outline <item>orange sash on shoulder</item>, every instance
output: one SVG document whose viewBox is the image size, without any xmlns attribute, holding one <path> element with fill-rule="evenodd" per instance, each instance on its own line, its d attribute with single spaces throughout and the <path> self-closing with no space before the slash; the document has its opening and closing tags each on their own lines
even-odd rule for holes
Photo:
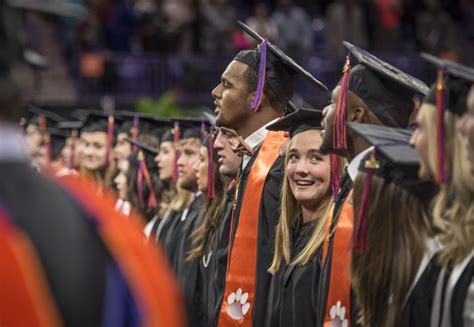
<svg viewBox="0 0 474 327">
<path fill-rule="evenodd" d="M 78 177 L 67 176 L 56 180 L 80 202 L 82 206 L 96 221 L 98 225 L 98 230 L 107 248 L 122 271 L 129 286 L 140 307 L 143 326 L 186 326 L 182 308 L 182 301 L 178 286 L 173 277 L 164 255 L 158 247 L 152 242 L 146 243 L 142 232 L 143 228 L 138 223 L 139 219 L 133 216 L 128 220 L 123 219 L 114 209 L 114 197 L 105 191 L 98 202 L 94 185 Z"/>
<path fill-rule="evenodd" d="M 43 273 L 39 260 L 32 244 L 28 237 L 11 223 L 9 218 L 6 213 L 0 210 L 0 260 L 1 264 L 0 273 L 0 326 L 61 326 L 62 322 L 47 284 L 46 277 Z"/>
<path fill-rule="evenodd" d="M 327 304 L 325 310 L 325 316 L 323 326 L 332 326 L 336 321 L 342 324 L 335 324 L 342 326 L 350 326 L 351 322 L 350 315 L 351 305 L 350 300 L 351 280 L 350 275 L 351 253 L 351 247 L 354 221 L 353 217 L 352 190 L 347 197 L 340 212 L 339 218 L 336 225 L 334 235 L 332 257 L 332 265 L 330 275 Z M 328 249 L 328 242 L 325 241 L 323 251 L 323 262 L 325 262 Z M 328 227 L 328 233 L 330 232 Z"/>
<path fill-rule="evenodd" d="M 218 322 L 218 326 L 252 326 L 252 309 L 255 287 L 258 224 L 260 203 L 265 180 L 272 165 L 277 158 L 279 149 L 285 140 L 284 133 L 270 131 L 265 138 L 250 170 L 245 188 L 243 192 L 243 197 L 238 224 L 229 261 L 225 291 Z"/>
</svg>

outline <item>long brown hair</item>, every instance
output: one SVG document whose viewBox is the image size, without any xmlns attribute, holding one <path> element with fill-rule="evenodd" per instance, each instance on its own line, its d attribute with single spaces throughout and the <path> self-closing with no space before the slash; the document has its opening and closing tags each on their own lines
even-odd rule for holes
<svg viewBox="0 0 474 327">
<path fill-rule="evenodd" d="M 267 269 L 271 274 L 275 274 L 279 270 L 282 259 L 284 259 L 286 264 L 303 265 L 307 264 L 314 256 L 317 250 L 324 242 L 326 231 L 326 225 L 333 210 L 333 204 L 331 198 L 332 195 L 330 187 L 322 200 L 316 218 L 317 224 L 308 243 L 299 254 L 295 258 L 291 258 L 291 239 L 292 231 L 297 225 L 301 223 L 302 211 L 301 206 L 295 198 L 291 190 L 288 179 L 285 173 L 281 193 L 281 210 L 279 222 L 276 228 L 274 257 L 271 266 Z M 285 159 L 285 172 L 289 159 L 289 153 L 287 152 Z M 288 145 L 288 150 L 294 142 L 293 138 Z"/>
<path fill-rule="evenodd" d="M 214 174 L 215 197 L 211 199 L 207 199 L 207 201 L 203 216 L 202 222 L 198 228 L 192 234 L 193 249 L 188 253 L 187 260 L 198 258 L 205 254 L 205 251 L 208 245 L 214 242 L 217 231 L 226 207 L 226 190 L 229 182 L 228 179 L 219 173 L 219 165 L 215 164 L 213 176 Z M 212 159 L 217 164 L 217 153 L 215 150 L 212 155 Z"/>
<path fill-rule="evenodd" d="M 363 253 L 353 252 L 351 268 L 352 274 L 352 284 L 360 310 L 358 322 L 364 326 L 378 327 L 383 326 L 395 326 L 399 320 L 404 300 L 416 275 L 425 251 L 425 238 L 434 236 L 434 229 L 426 207 L 418 198 L 404 189 L 377 176 L 372 176 L 367 215 L 367 239 L 368 249 Z M 359 172 L 355 181 L 353 192 L 354 214 L 358 213 L 364 188 L 366 173 Z"/>
</svg>

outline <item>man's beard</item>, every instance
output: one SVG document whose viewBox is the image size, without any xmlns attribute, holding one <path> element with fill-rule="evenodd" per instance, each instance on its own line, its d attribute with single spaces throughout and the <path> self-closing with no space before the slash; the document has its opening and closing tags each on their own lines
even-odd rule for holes
<svg viewBox="0 0 474 327">
<path fill-rule="evenodd" d="M 198 188 L 197 178 L 193 178 L 191 179 L 186 177 L 179 180 L 179 186 L 183 189 L 188 191 L 195 192 L 199 189 Z"/>
</svg>

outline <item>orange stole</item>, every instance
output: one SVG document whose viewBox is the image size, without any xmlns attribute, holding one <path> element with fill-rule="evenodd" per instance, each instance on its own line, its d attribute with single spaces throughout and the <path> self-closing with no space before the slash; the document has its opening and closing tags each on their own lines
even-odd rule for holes
<svg viewBox="0 0 474 327">
<path fill-rule="evenodd" d="M 43 273 L 39 260 L 29 238 L 21 231 L 9 223 L 9 219 L 3 211 L 0 211 L 0 260 L 1 264 L 0 273 L 0 326 L 61 326 L 62 322 L 49 289 L 46 277 Z"/>
<path fill-rule="evenodd" d="M 132 214 L 131 219 L 126 220 L 114 210 L 114 197 L 105 192 L 98 198 L 93 184 L 80 177 L 66 176 L 56 180 L 77 199 L 82 206 L 97 221 L 99 233 L 107 248 L 120 268 L 135 298 L 142 316 L 143 326 L 174 326 L 178 327 L 186 325 L 182 309 L 182 300 L 178 290 L 178 286 L 173 277 L 163 253 L 155 244 L 146 243 L 142 231 L 144 227 L 137 223 L 140 219 Z"/>
<path fill-rule="evenodd" d="M 265 138 L 254 162 L 250 170 L 243 195 L 242 205 L 239 216 L 239 220 L 235 236 L 231 255 L 229 259 L 229 267 L 226 278 L 226 286 L 218 322 L 218 326 L 252 326 L 252 310 L 255 288 L 255 283 L 257 248 L 257 239 L 260 203 L 265 180 L 272 165 L 277 158 L 279 149 L 286 139 L 283 132 L 274 132 L 270 131 Z"/>
<path fill-rule="evenodd" d="M 351 325 L 350 316 L 350 301 L 351 279 L 350 275 L 351 253 L 351 247 L 352 241 L 354 220 L 352 200 L 352 190 L 347 197 L 340 212 L 339 218 L 335 230 L 333 237 L 332 265 L 330 275 L 327 304 L 325 310 L 325 316 L 323 326 L 332 326 L 331 321 L 338 320 L 343 321 L 347 318 L 347 326 Z M 328 249 L 328 242 L 325 241 L 323 251 L 323 262 L 325 262 Z"/>
</svg>

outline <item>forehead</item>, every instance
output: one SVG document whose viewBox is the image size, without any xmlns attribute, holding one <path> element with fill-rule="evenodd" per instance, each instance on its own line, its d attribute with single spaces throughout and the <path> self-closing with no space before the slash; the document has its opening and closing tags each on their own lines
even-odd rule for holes
<svg viewBox="0 0 474 327">
<path fill-rule="evenodd" d="M 180 147 L 183 149 L 192 149 L 199 150 L 199 149 L 201 146 L 201 142 L 199 139 L 195 138 L 191 138 L 183 140 L 180 143 Z"/>
<path fill-rule="evenodd" d="M 160 149 L 172 149 L 173 147 L 173 142 L 171 141 L 164 141 L 160 143 Z"/>
<path fill-rule="evenodd" d="M 301 151 L 306 150 L 319 150 L 322 140 L 319 130 L 309 130 L 296 134 L 291 140 L 290 146 L 289 150 L 297 150 Z"/>
<path fill-rule="evenodd" d="M 201 155 L 206 156 L 208 153 L 208 148 L 205 146 L 201 145 L 200 149 L 200 153 Z"/>
<path fill-rule="evenodd" d="M 103 132 L 84 132 L 82 133 L 81 134 L 81 138 L 90 142 L 95 141 L 105 141 L 107 137 L 107 133 Z"/>
<path fill-rule="evenodd" d="M 249 66 L 241 62 L 233 60 L 227 67 L 223 73 L 222 78 L 234 83 L 238 83 L 239 82 L 244 83 L 246 82 L 244 76 L 244 74 Z"/>
</svg>

